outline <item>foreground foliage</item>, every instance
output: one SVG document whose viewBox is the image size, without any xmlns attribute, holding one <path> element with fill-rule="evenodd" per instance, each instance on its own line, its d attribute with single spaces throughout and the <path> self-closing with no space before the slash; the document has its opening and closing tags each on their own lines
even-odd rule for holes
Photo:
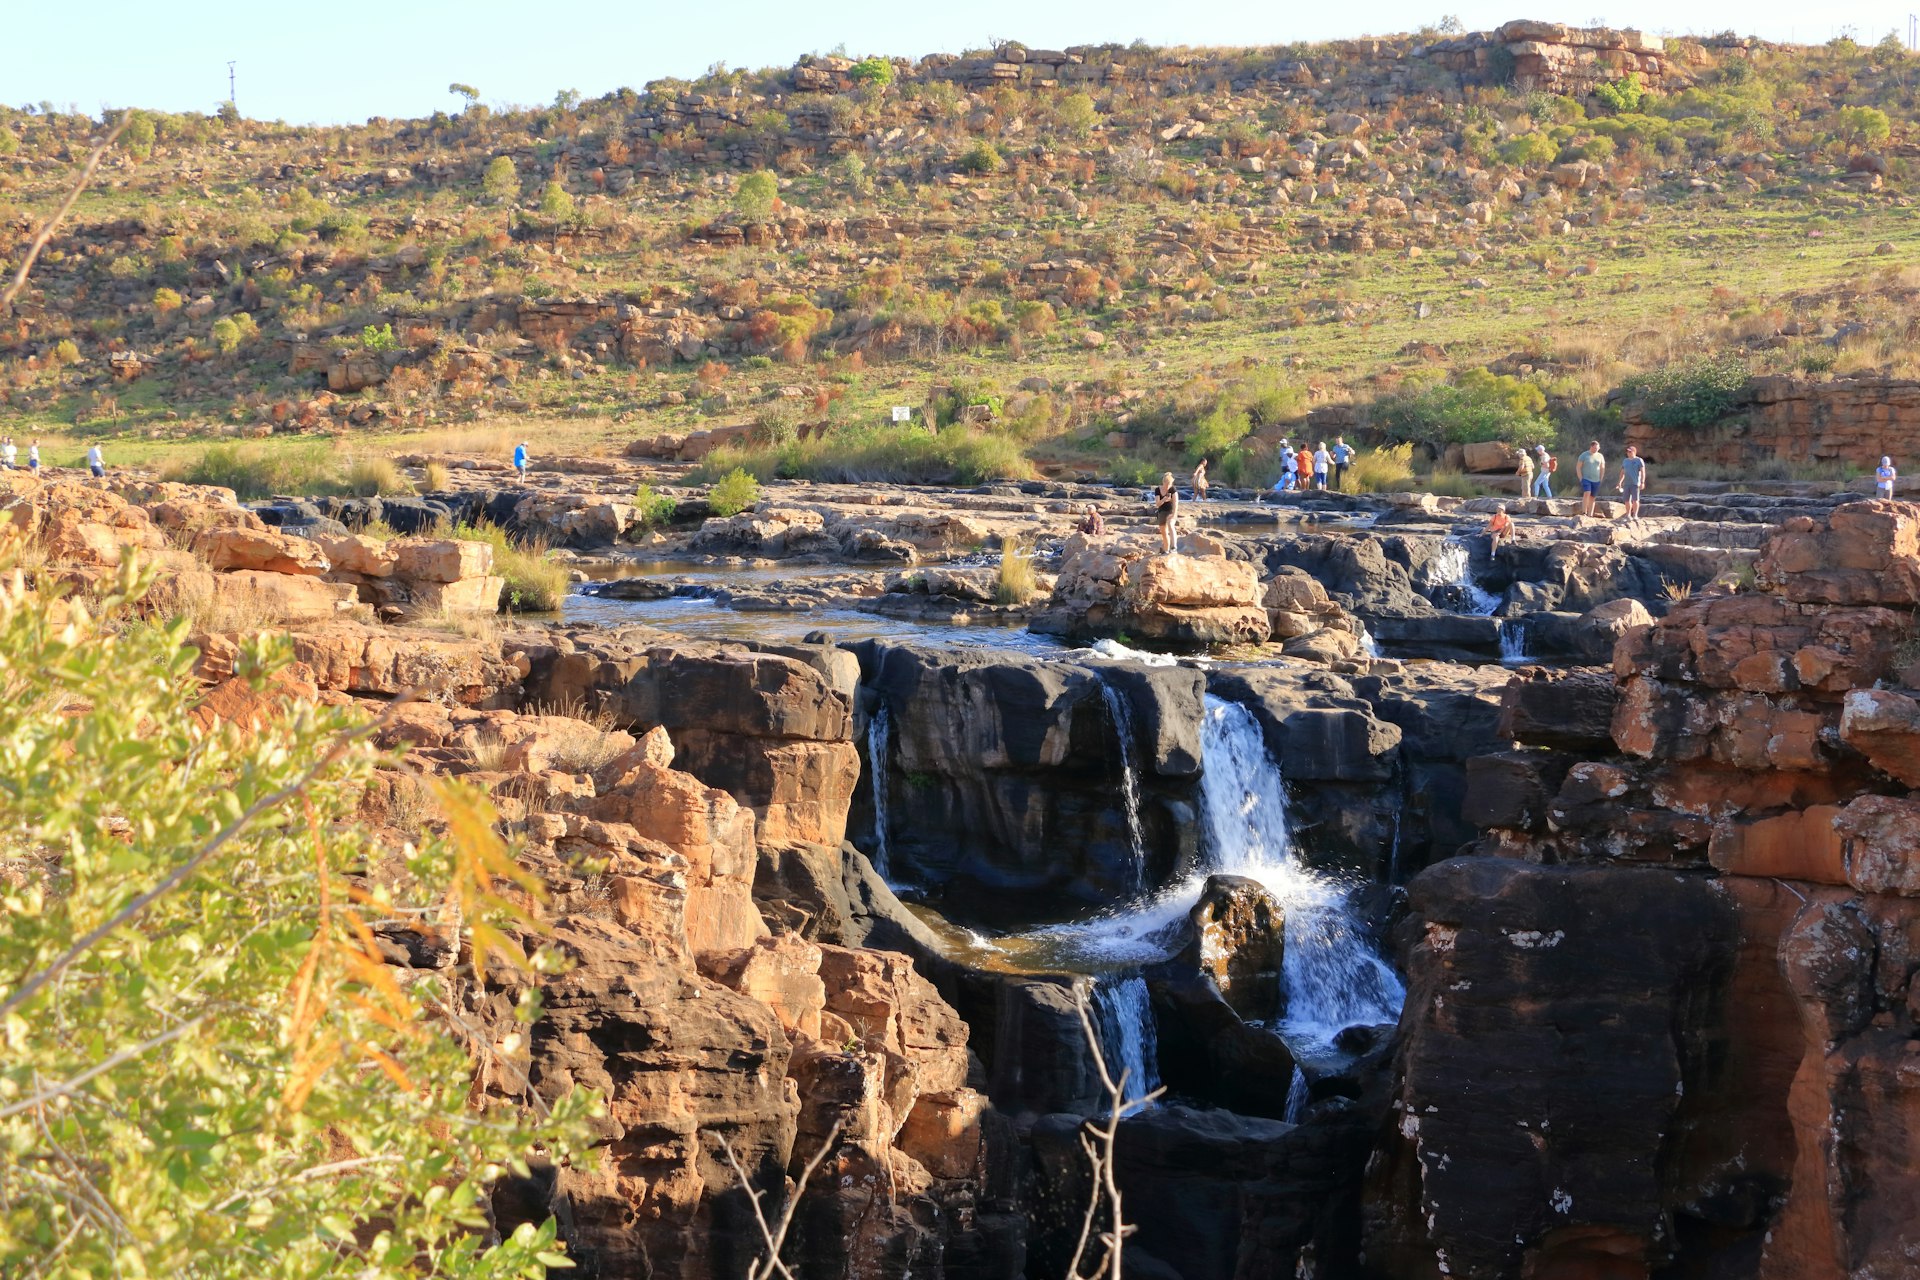
<svg viewBox="0 0 1920 1280">
<path fill-rule="evenodd" d="M 458 990 L 485 961 L 552 967 L 551 957 L 521 955 L 503 926 L 533 927 L 537 890 L 500 845 L 484 800 L 452 785 L 431 788 L 450 835 L 386 855 L 355 820 L 358 795 L 373 776 L 377 756 L 353 736 L 360 717 L 296 702 L 258 731 L 198 722 L 186 628 L 131 621 L 126 606 L 147 584 L 124 568 L 112 593 L 89 610 L 40 597 L 8 570 L 0 598 L 0 1276 L 79 1277 L 534 1277 L 568 1262 L 553 1246 L 553 1224 L 493 1240 L 483 1213 L 486 1183 L 539 1146 L 559 1155 L 577 1138 L 589 1098 L 568 1099 L 537 1120 L 516 1108 L 470 1106 L 471 1055 L 495 1050 L 460 1020 Z M 463 939 L 466 964 L 428 974 L 385 966 L 373 931 L 379 921 L 408 917 Z M 241 671 L 261 689 L 280 658 L 270 643 L 252 643 L 241 654 Z M 408 884 L 404 902 L 381 884 Z"/>
</svg>

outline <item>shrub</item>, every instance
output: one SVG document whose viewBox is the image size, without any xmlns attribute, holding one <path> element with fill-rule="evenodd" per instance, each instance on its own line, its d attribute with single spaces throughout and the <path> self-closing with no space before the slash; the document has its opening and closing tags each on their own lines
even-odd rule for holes
<svg viewBox="0 0 1920 1280">
<path fill-rule="evenodd" d="M 882 86 L 892 83 L 895 73 L 893 65 L 889 59 L 874 56 L 861 59 L 848 69 L 848 75 L 856 84 Z"/>
<path fill-rule="evenodd" d="M 1499 441 L 1522 446 L 1548 442 L 1554 435 L 1552 422 L 1544 415 L 1545 395 L 1534 383 L 1481 369 L 1464 371 L 1450 381 L 1426 384 L 1376 402 L 1371 410 L 1372 423 L 1396 440 L 1443 444 L 1458 444 Z"/>
<path fill-rule="evenodd" d="M 1026 553 L 1019 537 L 1009 537 L 1003 540 L 995 585 L 994 602 L 1004 605 L 1025 604 L 1037 594 L 1038 586 L 1030 555 Z"/>
<path fill-rule="evenodd" d="M 173 288 L 162 287 L 155 290 L 152 303 L 156 315 L 165 315 L 180 308 L 183 304 L 183 297 Z"/>
<path fill-rule="evenodd" d="M 1856 143 L 1872 144 L 1884 141 L 1890 136 L 1890 119 L 1884 111 L 1870 106 L 1846 106 L 1836 112 L 1836 125 L 1841 135 Z"/>
<path fill-rule="evenodd" d="M 1555 159 L 1560 148 L 1548 134 L 1536 131 L 1517 136 L 1500 145 L 1497 152 L 1503 162 L 1520 167 L 1528 167 L 1547 163 Z"/>
<path fill-rule="evenodd" d="M 997 172 L 1004 168 L 1005 162 L 997 148 L 989 141 L 983 139 L 974 143 L 959 159 L 958 166 L 966 171 L 978 174 L 989 174 Z"/>
<path fill-rule="evenodd" d="M 1075 138 L 1086 138 L 1099 123 L 1100 115 L 1091 96 L 1083 92 L 1066 95 L 1058 104 L 1055 113 L 1063 130 Z"/>
<path fill-rule="evenodd" d="M 485 169 L 482 179 L 482 190 L 487 197 L 495 201 L 505 203 L 516 199 L 520 192 L 520 182 L 515 164 L 511 157 L 501 155 L 494 158 Z"/>
<path fill-rule="evenodd" d="M 742 468 L 761 478 L 783 477 L 846 483 L 884 482 L 974 484 L 996 479 L 1028 479 L 1036 473 L 1016 440 L 1008 435 L 953 425 L 931 434 L 919 426 L 883 424 L 847 428 L 782 445 L 717 450 L 703 461 L 694 478 L 710 480 Z"/>
<path fill-rule="evenodd" d="M 575 201 L 560 182 L 553 180 L 548 183 L 543 191 L 539 207 L 543 214 L 557 219 L 571 217 L 576 211 Z"/>
<path fill-rule="evenodd" d="M 81 358 L 77 345 L 70 339 L 63 338 L 56 343 L 52 355 L 56 364 L 63 366 L 69 366 L 78 362 Z"/>
<path fill-rule="evenodd" d="M 1246 411 L 1232 407 L 1224 402 L 1217 404 L 1188 431 L 1186 443 L 1186 456 L 1189 461 L 1196 461 L 1206 457 L 1218 457 L 1250 433 L 1252 426 Z"/>
<path fill-rule="evenodd" d="M 399 346 L 390 323 L 377 326 L 369 324 L 363 327 L 361 334 L 361 345 L 366 351 L 380 353 L 393 351 Z"/>
<path fill-rule="evenodd" d="M 494 549 L 493 572 L 505 580 L 500 603 L 501 608 L 515 612 L 553 612 L 560 609 L 571 583 L 567 567 L 549 558 L 547 544 L 536 539 L 516 541 L 500 526 L 489 523 L 461 523 L 451 530 L 449 536 L 461 540 L 487 543 Z"/>
<path fill-rule="evenodd" d="M 638 521 L 643 528 L 652 529 L 670 522 L 677 508 L 677 501 L 669 495 L 657 493 L 650 484 L 643 484 L 636 491 L 634 498 Z"/>
<path fill-rule="evenodd" d="M 1600 104 L 1613 114 L 1639 112 L 1647 92 L 1641 82 L 1639 73 L 1634 72 L 1618 80 L 1602 83 L 1595 87 L 1594 95 Z"/>
<path fill-rule="evenodd" d="M 755 476 L 743 468 L 736 467 L 711 486 L 707 498 L 710 506 L 718 516 L 729 517 L 750 509 L 760 500 L 760 486 Z"/>
<path fill-rule="evenodd" d="M 438 462 L 428 462 L 424 468 L 423 483 L 424 491 L 430 493 L 444 491 L 450 482 L 450 470 L 445 464 Z"/>
<path fill-rule="evenodd" d="M 144 158 L 150 154 L 156 137 L 156 127 L 153 117 L 146 112 L 134 111 L 127 122 L 119 140 L 135 157 Z"/>
<path fill-rule="evenodd" d="M 10 130 L 4 127 L 0 127 L 0 155 L 13 155 L 19 150 L 19 137 Z"/>
<path fill-rule="evenodd" d="M 264 1258 L 286 1274 L 315 1277 L 433 1275 L 450 1280 L 542 1275 L 557 1256 L 552 1222 L 487 1239 L 472 1228 L 499 1172 L 538 1148 L 558 1157 L 585 1144 L 589 1094 L 556 1096 L 551 1111 L 472 1105 L 470 1035 L 446 1015 L 526 959 L 503 943 L 506 931 L 542 932 L 544 894 L 499 841 L 486 797 L 451 781 L 402 779 L 416 815 L 399 834 L 377 835 L 358 808 L 385 757 L 344 735 L 365 728 L 364 712 L 297 702 L 244 728 L 201 716 L 187 622 L 154 623 L 135 612 L 152 580 L 125 573 L 85 612 L 17 588 L 0 609 L 0 650 L 15 677 L 0 705 L 0 737 L 32 777 L 1 795 L 9 875 L 0 922 L 0 971 L 7 975 L 9 1042 L 1 1070 L 0 1150 L 8 1151 L 9 1191 L 0 1206 L 0 1275 L 142 1274 L 228 1278 L 256 1275 Z M 432 987 L 395 980 L 366 925 L 367 867 L 402 869 L 391 906 L 455 942 L 460 958 Z M 292 655 L 284 639 L 243 639 L 233 666 L 261 694 Z"/>
<path fill-rule="evenodd" d="M 1656 426 L 1672 428 L 1695 428 L 1707 426 L 1727 416 L 1737 405 L 1750 377 L 1747 363 L 1738 356 L 1726 355 L 1672 364 L 1626 379 L 1618 390 L 1621 397 L 1640 404 L 1648 422 Z"/>
<path fill-rule="evenodd" d="M 760 221 L 769 217 L 778 198 L 778 181 L 770 171 L 761 170 L 741 178 L 734 196 L 733 207 L 739 216 L 749 221 Z"/>
</svg>

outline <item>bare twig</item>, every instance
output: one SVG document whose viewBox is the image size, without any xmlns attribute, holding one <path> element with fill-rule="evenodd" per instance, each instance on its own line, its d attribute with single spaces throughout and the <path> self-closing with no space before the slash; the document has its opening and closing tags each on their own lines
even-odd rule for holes
<svg viewBox="0 0 1920 1280">
<path fill-rule="evenodd" d="M 780 1257 L 793 1217 L 810 1179 L 834 1147 L 845 1122 L 836 1120 L 820 1147 L 804 1168 L 784 1206 L 776 1224 L 770 1225 L 763 1211 L 762 1194 L 752 1183 L 734 1153 L 724 1134 L 715 1131 L 714 1135 L 749 1198 L 761 1236 L 768 1249 L 768 1257 L 749 1271 L 748 1280 L 770 1280 L 775 1274 L 787 1280 L 793 1280 L 792 1274 Z"/>
<path fill-rule="evenodd" d="M 397 696 L 379 718 L 336 734 L 326 753 L 290 784 L 258 799 L 168 875 L 79 939 L 51 964 L 30 976 L 0 1005 L 0 1018 L 18 1008 L 103 938 L 141 914 L 148 906 L 186 881 L 262 813 L 299 796 L 358 741 L 384 728 L 413 696 L 410 691 Z"/>
<path fill-rule="evenodd" d="M 1117 1129 L 1124 1119 L 1150 1105 L 1166 1091 L 1161 1087 L 1128 1102 L 1124 1096 L 1130 1073 L 1123 1069 L 1117 1080 L 1109 1070 L 1088 1010 L 1084 992 L 1076 988 L 1075 1005 L 1099 1078 L 1109 1101 L 1104 1123 L 1088 1119 L 1079 1141 L 1088 1161 L 1091 1177 L 1089 1200 L 1076 1246 L 1067 1271 L 1068 1280 L 1083 1280 L 1082 1266 L 1102 1205 L 1106 1208 L 1110 1226 L 1099 1237 L 1107 1252 L 1091 1274 L 1121 1280 L 1123 1241 L 1137 1229 L 1123 1221 L 1121 1194 L 1115 1172 Z"/>
<path fill-rule="evenodd" d="M 26 1098 L 0 1109 L 0 1120 L 4 1120 L 58 1098 L 68 1095 L 96 1077 L 196 1029 L 204 1020 L 204 1016 L 182 1024 L 139 1043 L 120 1050 L 73 1077 L 43 1089 Z"/>
<path fill-rule="evenodd" d="M 119 119 L 90 153 L 74 186 L 35 236 L 12 279 L 0 296 L 0 315 L 10 314 L 13 302 L 24 287 L 29 273 L 60 222 L 66 217 L 90 182 L 101 160 L 133 118 L 132 109 L 122 110 Z"/>
</svg>

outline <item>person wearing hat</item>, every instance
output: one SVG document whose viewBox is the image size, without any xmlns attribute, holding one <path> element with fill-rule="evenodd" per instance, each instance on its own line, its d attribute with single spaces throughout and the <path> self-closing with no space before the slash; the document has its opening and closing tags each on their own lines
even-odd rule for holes
<svg viewBox="0 0 1920 1280">
<path fill-rule="evenodd" d="M 1875 484 L 1876 496 L 1880 498 L 1892 499 L 1894 495 L 1894 488 L 1897 477 L 1897 471 L 1891 463 L 1890 456 L 1882 456 L 1875 474 Z"/>
<path fill-rule="evenodd" d="M 1532 492 L 1532 496 L 1545 499 L 1551 499 L 1553 495 L 1549 476 L 1557 467 L 1557 461 L 1549 453 L 1545 445 L 1541 444 L 1536 446 L 1537 459 Z"/>
<path fill-rule="evenodd" d="M 528 463 L 528 448 L 527 443 L 523 441 L 516 446 L 513 456 L 513 464 L 519 477 L 524 480 Z"/>
</svg>

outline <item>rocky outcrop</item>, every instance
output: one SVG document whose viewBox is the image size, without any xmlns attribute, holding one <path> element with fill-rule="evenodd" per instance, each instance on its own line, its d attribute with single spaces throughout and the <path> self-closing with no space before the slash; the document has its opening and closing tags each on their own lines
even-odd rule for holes
<svg viewBox="0 0 1920 1280">
<path fill-rule="evenodd" d="M 1253 566 L 1217 555 L 1160 554 L 1145 543 L 1077 534 L 1068 540 L 1048 609 L 1031 624 L 1034 631 L 1085 640 L 1120 635 L 1167 645 L 1198 646 L 1266 642 L 1271 632 L 1261 584 Z"/>
<path fill-rule="evenodd" d="M 1707 429 L 1658 427 L 1649 422 L 1642 406 L 1629 402 L 1623 409 L 1627 440 L 1654 463 L 1683 458 L 1737 468 L 1776 458 L 1796 464 L 1846 463 L 1871 470 L 1883 454 L 1908 459 L 1920 454 L 1920 381 L 1872 376 L 1817 380 L 1780 376 L 1751 378 L 1727 418 Z"/>
</svg>

